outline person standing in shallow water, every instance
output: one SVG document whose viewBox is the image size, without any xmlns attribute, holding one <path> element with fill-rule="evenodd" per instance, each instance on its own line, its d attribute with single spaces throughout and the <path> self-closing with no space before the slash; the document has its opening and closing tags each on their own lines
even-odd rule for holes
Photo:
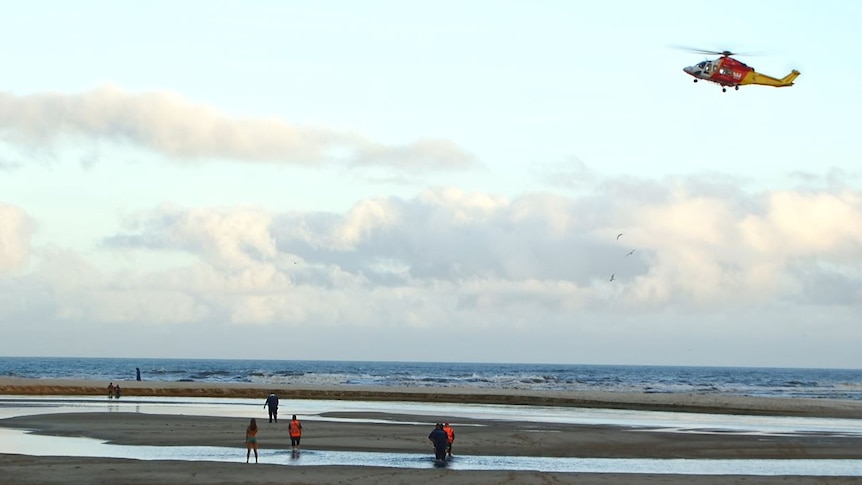
<svg viewBox="0 0 862 485">
<path fill-rule="evenodd" d="M 296 415 L 293 415 L 291 421 L 289 425 L 289 433 L 291 440 L 291 446 L 294 448 L 299 448 L 302 432 L 302 426 L 298 419 Z"/>
<path fill-rule="evenodd" d="M 452 457 L 452 446 L 455 438 L 455 434 L 453 429 L 450 424 L 451 423 L 445 422 L 443 429 L 446 433 L 448 438 L 447 453 L 450 458 Z"/>
<path fill-rule="evenodd" d="M 435 429 L 427 436 L 434 446 L 435 452 L 435 457 L 437 461 L 445 461 L 448 444 L 448 434 L 444 431 L 442 423 L 437 423 Z"/>
<path fill-rule="evenodd" d="M 257 437 L 258 429 L 255 418 L 251 418 L 250 423 L 246 430 L 246 439 L 245 437 L 247 448 L 247 462 L 248 464 L 252 450 L 254 451 L 255 463 L 258 463 L 258 448 Z"/>
</svg>

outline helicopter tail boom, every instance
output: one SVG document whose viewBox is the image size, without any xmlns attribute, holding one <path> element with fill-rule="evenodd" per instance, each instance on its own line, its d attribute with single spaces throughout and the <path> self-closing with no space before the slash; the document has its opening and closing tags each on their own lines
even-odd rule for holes
<svg viewBox="0 0 862 485">
<path fill-rule="evenodd" d="M 796 70 L 792 70 L 791 73 L 780 79 L 779 79 L 751 70 L 744 78 L 740 84 L 757 84 L 778 87 L 783 87 L 792 86 L 794 81 L 800 74 L 800 72 Z"/>
</svg>

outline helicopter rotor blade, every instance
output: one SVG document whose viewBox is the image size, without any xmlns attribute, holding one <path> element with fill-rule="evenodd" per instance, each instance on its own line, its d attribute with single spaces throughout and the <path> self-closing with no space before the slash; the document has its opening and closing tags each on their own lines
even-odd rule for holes
<svg viewBox="0 0 862 485">
<path fill-rule="evenodd" d="M 733 52 L 728 50 L 720 51 L 711 50 L 696 48 L 685 46 L 672 46 L 676 48 L 699 54 L 708 55 L 717 55 L 729 57 L 729 56 L 742 55 L 748 56 L 749 55 L 754 55 L 756 54 L 747 53 Z"/>
</svg>

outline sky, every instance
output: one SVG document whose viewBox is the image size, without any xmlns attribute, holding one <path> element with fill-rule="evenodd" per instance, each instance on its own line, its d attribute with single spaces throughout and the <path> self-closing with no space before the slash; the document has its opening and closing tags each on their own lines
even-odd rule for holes
<svg viewBox="0 0 862 485">
<path fill-rule="evenodd" d="M 842 1 L 685 2 L 455 1 L 81 1 L 66 3 L 35 1 L 6 5 L 0 23 L 0 268 L 0 356 L 158 357 L 862 368 L 862 159 L 859 148 L 861 4 Z M 694 82 L 681 68 L 711 58 L 679 47 L 745 52 L 740 59 L 763 73 L 781 78 L 795 68 L 803 72 L 792 88 L 746 86 L 723 94 L 717 84 Z"/>
</svg>

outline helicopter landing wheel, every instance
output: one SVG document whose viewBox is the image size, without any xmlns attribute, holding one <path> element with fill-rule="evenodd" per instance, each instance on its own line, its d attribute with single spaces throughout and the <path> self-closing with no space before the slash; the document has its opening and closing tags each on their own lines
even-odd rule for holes
<svg viewBox="0 0 862 485">
<path fill-rule="evenodd" d="M 698 79 L 694 79 L 693 82 L 696 83 L 698 82 Z"/>
<path fill-rule="evenodd" d="M 739 91 L 737 90 L 739 90 L 739 86 L 737 86 L 739 85 L 735 86 L 735 90 Z"/>
<path fill-rule="evenodd" d="M 722 90 L 722 92 L 726 92 L 726 88 L 723 87 Z"/>
</svg>

